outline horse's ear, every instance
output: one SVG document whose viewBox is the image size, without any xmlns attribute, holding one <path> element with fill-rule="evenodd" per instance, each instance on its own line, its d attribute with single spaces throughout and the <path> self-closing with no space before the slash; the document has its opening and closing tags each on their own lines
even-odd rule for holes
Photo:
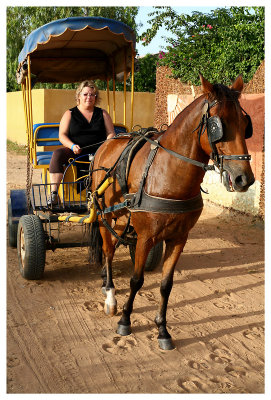
<svg viewBox="0 0 271 400">
<path fill-rule="evenodd" d="M 239 92 L 239 97 L 243 89 L 244 85 L 244 84 L 243 80 L 242 75 L 239 75 L 235 80 L 232 85 L 231 88 L 233 90 L 237 92 Z"/>
<path fill-rule="evenodd" d="M 201 83 L 202 88 L 202 92 L 205 94 L 211 93 L 213 90 L 213 85 L 203 77 L 204 76 L 200 73 L 199 75 Z"/>
</svg>

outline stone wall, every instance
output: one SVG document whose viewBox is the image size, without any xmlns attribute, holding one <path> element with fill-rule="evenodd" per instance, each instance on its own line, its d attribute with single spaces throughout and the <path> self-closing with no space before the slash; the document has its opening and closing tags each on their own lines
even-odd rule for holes
<svg viewBox="0 0 271 400">
<path fill-rule="evenodd" d="M 162 66 L 158 68 L 157 67 L 156 78 L 155 109 L 154 120 L 155 127 L 158 128 L 163 124 L 168 124 L 168 118 L 167 101 L 164 100 L 170 95 L 174 94 L 177 95 L 181 95 L 185 99 L 195 98 L 201 94 L 201 86 L 191 86 L 187 84 L 183 83 L 178 79 L 170 78 L 171 74 L 171 70 L 167 66 Z M 254 94 L 265 93 L 265 60 L 263 60 L 253 77 L 253 78 L 249 83 L 245 84 L 243 92 L 245 94 Z M 186 106 L 190 102 L 186 101 Z"/>
</svg>

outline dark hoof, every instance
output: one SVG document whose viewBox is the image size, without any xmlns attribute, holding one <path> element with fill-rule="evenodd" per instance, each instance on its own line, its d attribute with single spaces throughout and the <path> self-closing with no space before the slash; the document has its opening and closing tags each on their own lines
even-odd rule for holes
<svg viewBox="0 0 271 400">
<path fill-rule="evenodd" d="M 131 329 L 131 325 L 124 325 L 118 324 L 118 326 L 117 333 L 122 336 L 126 336 L 131 334 L 132 333 Z"/>
<path fill-rule="evenodd" d="M 163 350 L 171 350 L 175 348 L 175 346 L 174 346 L 171 338 L 166 338 L 160 339 L 158 338 L 159 347 Z"/>
</svg>

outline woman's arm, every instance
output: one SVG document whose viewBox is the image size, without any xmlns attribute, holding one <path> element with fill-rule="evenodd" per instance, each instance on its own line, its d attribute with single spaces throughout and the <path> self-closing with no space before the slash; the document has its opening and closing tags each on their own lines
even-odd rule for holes
<svg viewBox="0 0 271 400">
<path fill-rule="evenodd" d="M 114 126 L 112 120 L 110 116 L 107 112 L 108 111 L 103 110 L 103 114 L 105 126 L 106 129 L 107 139 L 109 139 L 115 136 Z"/>
<path fill-rule="evenodd" d="M 63 115 L 60 122 L 59 129 L 59 140 L 63 145 L 64 146 L 70 148 L 73 146 L 72 151 L 76 154 L 80 154 L 81 150 L 79 145 L 73 143 L 70 139 L 68 135 L 69 131 L 69 127 L 71 119 L 71 114 L 70 110 L 67 110 Z"/>
</svg>

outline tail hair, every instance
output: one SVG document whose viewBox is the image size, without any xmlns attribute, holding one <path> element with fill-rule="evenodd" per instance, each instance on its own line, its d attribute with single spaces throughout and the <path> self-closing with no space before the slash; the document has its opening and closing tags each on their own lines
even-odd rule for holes
<svg viewBox="0 0 271 400">
<path fill-rule="evenodd" d="M 100 222 L 96 221 L 90 224 L 89 241 L 89 261 L 91 265 L 102 266 L 102 254 L 103 256 L 102 247 L 103 241 L 100 232 L 99 227 L 99 223 Z"/>
</svg>

